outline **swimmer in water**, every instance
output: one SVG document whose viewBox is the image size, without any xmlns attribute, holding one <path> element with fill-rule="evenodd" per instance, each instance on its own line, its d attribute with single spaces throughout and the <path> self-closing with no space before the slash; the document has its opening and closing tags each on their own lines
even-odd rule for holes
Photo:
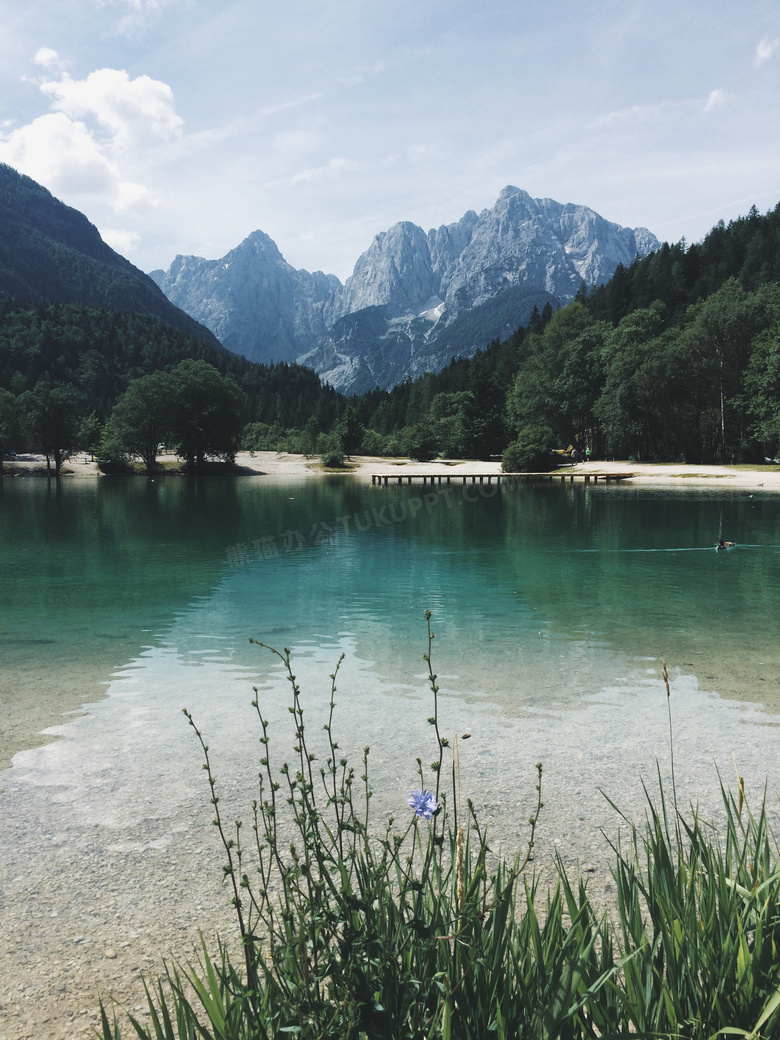
<svg viewBox="0 0 780 1040">
<path fill-rule="evenodd" d="M 719 537 L 716 547 L 718 550 L 733 547 L 735 543 L 729 541 L 725 541 Z"/>
</svg>

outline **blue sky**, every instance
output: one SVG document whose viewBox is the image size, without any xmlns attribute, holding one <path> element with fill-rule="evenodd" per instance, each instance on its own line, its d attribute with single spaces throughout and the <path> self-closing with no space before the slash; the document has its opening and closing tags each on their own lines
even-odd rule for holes
<svg viewBox="0 0 780 1040">
<path fill-rule="evenodd" d="M 269 233 L 292 266 L 347 276 L 376 233 L 407 219 L 427 229 L 493 205 L 501 188 L 511 183 L 536 196 L 584 204 L 621 225 L 649 227 L 661 240 L 698 242 L 716 222 L 744 215 L 754 203 L 762 213 L 780 202 L 780 4 L 763 0 L 621 0 L 446 0 L 284 0 L 41 0 L 0 0 L 0 159 L 42 183 L 61 199 L 85 213 L 110 244 L 143 270 L 168 266 L 177 253 L 219 258 L 257 228 Z"/>
</svg>

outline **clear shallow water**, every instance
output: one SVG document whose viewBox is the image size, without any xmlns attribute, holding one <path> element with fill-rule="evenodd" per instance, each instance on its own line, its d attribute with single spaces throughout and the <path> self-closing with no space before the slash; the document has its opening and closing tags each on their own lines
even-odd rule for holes
<svg viewBox="0 0 780 1040">
<path fill-rule="evenodd" d="M 671 669 L 676 786 L 682 806 L 695 801 L 709 819 L 719 813 L 718 773 L 733 788 L 736 762 L 753 805 L 766 790 L 773 819 L 780 787 L 777 621 L 780 592 L 780 498 L 745 494 L 572 487 L 501 490 L 376 489 L 349 479 L 278 485 L 262 478 L 68 481 L 6 480 L 0 487 L 0 688 L 1 750 L 28 746 L 0 776 L 0 978 L 11 980 L 0 996 L 8 1036 L 39 1036 L 25 1021 L 30 1006 L 51 1008 L 53 1036 L 74 1035 L 67 1015 L 98 1007 L 93 987 L 143 1007 L 138 967 L 156 972 L 167 950 L 190 958 L 202 932 L 234 934 L 198 744 L 180 709 L 189 708 L 208 740 L 225 818 L 250 820 L 260 746 L 252 701 L 257 686 L 277 766 L 290 752 L 289 684 L 273 654 L 249 643 L 249 635 L 292 652 L 312 743 L 322 742 L 332 673 L 341 654 L 335 724 L 341 748 L 358 769 L 367 744 L 375 811 L 404 816 L 408 791 L 418 784 L 416 760 L 434 758 L 425 662 L 425 609 L 433 610 L 434 664 L 441 687 L 442 730 L 472 736 L 461 743 L 462 793 L 473 800 L 493 846 L 515 853 L 534 805 L 535 762 L 545 764 L 535 866 L 544 878 L 557 854 L 570 866 L 587 867 L 588 890 L 597 906 L 610 906 L 611 858 L 603 833 L 613 836 L 621 821 L 602 793 L 610 795 L 631 820 L 644 815 L 643 780 L 654 791 L 657 771 L 670 791 L 667 701 L 658 670 L 662 655 Z M 740 545 L 723 554 L 712 548 L 719 533 Z M 46 726 L 61 739 L 36 747 L 36 732 Z M 84 704 L 83 711 L 63 720 L 60 712 Z"/>
<path fill-rule="evenodd" d="M 253 685 L 260 685 L 265 711 L 283 727 L 288 687 L 273 656 L 248 642 L 249 635 L 292 651 L 317 730 L 327 707 L 330 671 L 344 652 L 338 699 L 345 744 L 358 754 L 369 743 L 378 787 L 413 784 L 416 756 L 428 757 L 425 608 L 434 611 L 434 665 L 443 688 L 444 730 L 474 733 L 464 760 L 488 813 L 507 802 L 507 783 L 532 787 L 532 763 L 542 758 L 562 797 L 593 799 L 600 785 L 625 788 L 668 756 L 666 701 L 657 672 L 664 656 L 672 674 L 679 777 L 695 797 L 736 752 L 741 770 L 768 778 L 774 768 L 775 714 L 780 702 L 776 622 L 780 600 L 780 502 L 768 494 L 561 486 L 518 490 L 371 488 L 349 478 L 288 484 L 261 478 L 68 482 L 5 481 L 0 502 L 4 554 L 0 652 L 3 716 L 10 720 L 34 711 L 46 689 L 49 711 L 94 701 L 87 714 L 58 729 L 68 739 L 17 756 L 14 770 L 4 773 L 5 801 L 46 793 L 43 808 L 19 807 L 32 818 L 54 800 L 74 823 L 89 819 L 119 831 L 137 822 L 139 797 L 164 842 L 184 804 L 200 795 L 197 749 L 179 709 L 188 705 L 222 755 L 224 776 L 236 791 L 251 777 L 257 744 L 250 704 Z M 739 547 L 720 554 L 712 548 L 720 532 Z"/>
</svg>

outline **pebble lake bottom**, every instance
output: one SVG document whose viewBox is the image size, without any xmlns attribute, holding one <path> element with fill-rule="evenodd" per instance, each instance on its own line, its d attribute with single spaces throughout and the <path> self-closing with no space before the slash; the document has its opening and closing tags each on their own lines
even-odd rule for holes
<svg viewBox="0 0 780 1040">
<path fill-rule="evenodd" d="M 544 873 L 556 851 L 572 869 L 583 869 L 594 901 L 609 904 L 611 857 L 602 832 L 613 836 L 621 823 L 605 794 L 637 822 L 644 817 L 643 779 L 651 791 L 670 783 L 667 700 L 659 669 L 663 657 L 670 671 L 677 797 L 717 819 L 721 780 L 735 790 L 737 766 L 754 806 L 764 793 L 776 823 L 780 697 L 776 627 L 780 597 L 780 498 L 757 492 L 573 486 L 440 492 L 371 487 L 350 478 L 301 483 L 242 478 L 149 481 L 139 478 L 57 488 L 39 480 L 5 482 L 0 503 L 5 557 L 0 638 L 3 719 L 22 719 L 45 689 L 56 741 L 21 752 L 0 776 L 0 980 L 0 1038 L 87 1037 L 96 1021 L 98 993 L 113 993 L 133 1010 L 144 1007 L 141 975 L 155 972 L 170 951 L 189 957 L 199 933 L 230 932 L 231 918 L 197 741 L 180 711 L 187 706 L 205 734 L 227 815 L 249 818 L 261 745 L 251 702 L 257 685 L 277 763 L 290 754 L 289 686 L 275 657 L 248 638 L 291 650 L 313 741 L 322 739 L 332 673 L 341 654 L 335 719 L 341 746 L 357 767 L 367 744 L 375 817 L 405 819 L 408 792 L 419 785 L 416 760 L 433 758 L 424 610 L 431 609 L 443 733 L 472 733 L 460 746 L 463 797 L 471 798 L 496 847 L 511 853 L 523 842 L 534 802 L 535 762 L 544 763 L 544 808 L 539 822 L 536 867 Z M 738 544 L 727 553 L 714 550 L 718 535 Z M 85 702 L 85 710 L 61 720 L 56 712 Z"/>
</svg>

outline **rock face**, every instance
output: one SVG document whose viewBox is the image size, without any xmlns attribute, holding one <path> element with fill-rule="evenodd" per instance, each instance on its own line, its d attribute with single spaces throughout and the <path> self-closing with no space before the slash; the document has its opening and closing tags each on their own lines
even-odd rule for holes
<svg viewBox="0 0 780 1040">
<path fill-rule="evenodd" d="M 340 310 L 342 314 L 354 313 L 367 307 L 384 306 L 388 317 L 417 312 L 436 291 L 437 280 L 434 274 L 426 234 L 417 226 L 408 222 L 401 222 L 376 236 L 368 250 L 358 259 L 352 276 L 348 278 L 340 295 Z"/>
<path fill-rule="evenodd" d="M 428 231 L 404 221 L 377 235 L 343 286 L 335 276 L 292 269 L 269 237 L 258 230 L 218 262 L 178 255 L 168 271 L 151 273 L 170 300 L 212 330 L 226 347 L 259 362 L 298 360 L 319 372 L 322 378 L 345 392 L 361 392 L 376 386 L 388 387 L 408 377 L 443 367 L 452 356 L 469 355 L 528 321 L 535 307 L 558 306 L 572 300 L 583 283 L 590 288 L 609 279 L 619 264 L 627 265 L 660 246 L 654 235 L 645 228 L 629 229 L 607 221 L 587 207 L 534 198 L 511 185 L 502 191 L 493 209 L 467 212 L 458 222 Z"/>
<path fill-rule="evenodd" d="M 220 260 L 210 261 L 190 256 L 177 256 L 167 272 L 151 272 L 170 300 L 189 313 L 204 315 L 199 320 L 211 330 L 226 348 L 256 361 L 293 361 L 325 336 L 333 318 L 334 303 L 342 289 L 339 278 L 296 270 L 285 261 L 274 242 L 261 231 L 256 231 Z"/>
</svg>

